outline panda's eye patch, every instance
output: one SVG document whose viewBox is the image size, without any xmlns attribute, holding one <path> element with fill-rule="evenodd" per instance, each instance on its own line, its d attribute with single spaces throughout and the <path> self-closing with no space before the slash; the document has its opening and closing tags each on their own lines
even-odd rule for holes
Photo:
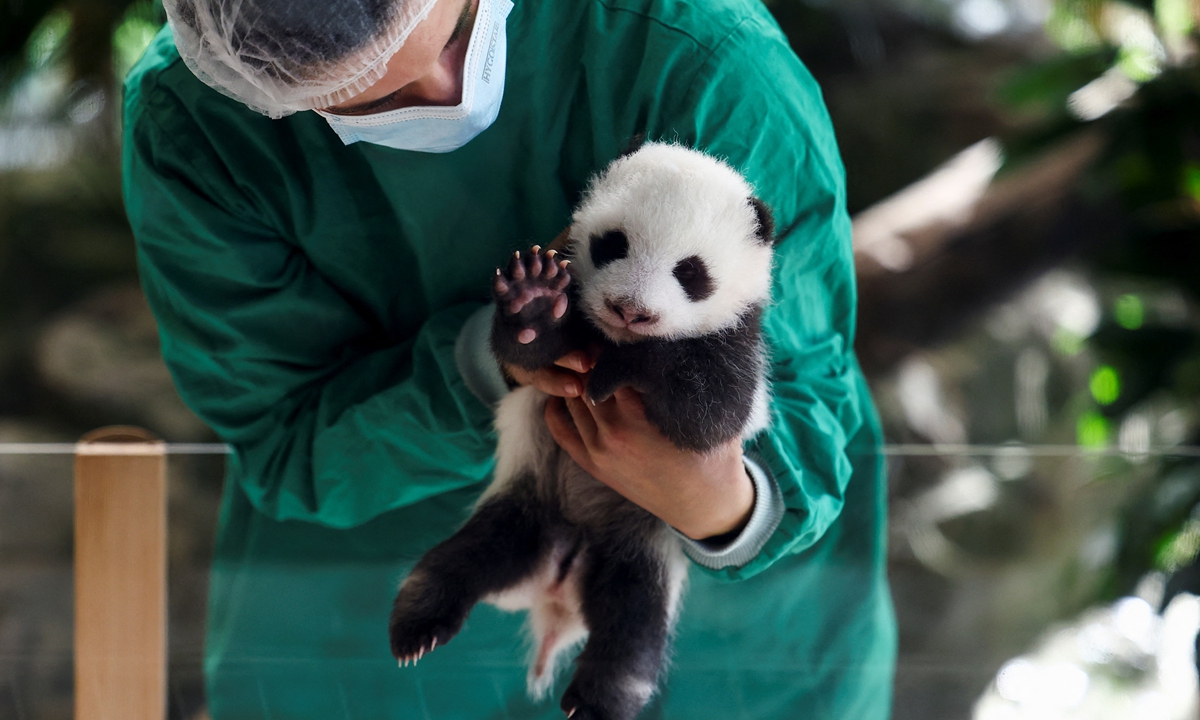
<svg viewBox="0 0 1200 720">
<path fill-rule="evenodd" d="M 622 259 L 627 256 L 629 247 L 626 234 L 619 230 L 611 230 L 598 237 L 593 235 L 590 245 L 590 256 L 593 264 L 597 269 L 616 260 Z"/>
<path fill-rule="evenodd" d="M 673 271 L 675 277 L 683 288 L 689 299 L 695 302 L 702 301 L 713 294 L 713 283 L 706 266 L 700 257 L 692 255 L 677 263 Z"/>
</svg>

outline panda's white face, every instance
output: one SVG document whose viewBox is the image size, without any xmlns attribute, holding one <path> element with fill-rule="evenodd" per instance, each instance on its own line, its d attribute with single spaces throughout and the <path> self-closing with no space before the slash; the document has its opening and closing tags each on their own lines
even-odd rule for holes
<svg viewBox="0 0 1200 720">
<path fill-rule="evenodd" d="M 570 233 L 572 270 L 580 281 L 582 309 L 604 333 L 616 342 L 631 342 L 650 337 L 674 339 L 700 336 L 735 325 L 748 309 L 769 299 L 772 255 L 768 228 L 764 234 L 759 214 L 751 200 L 753 190 L 735 170 L 708 155 L 676 145 L 652 143 L 613 163 L 604 173 L 593 180 L 574 218 Z"/>
</svg>

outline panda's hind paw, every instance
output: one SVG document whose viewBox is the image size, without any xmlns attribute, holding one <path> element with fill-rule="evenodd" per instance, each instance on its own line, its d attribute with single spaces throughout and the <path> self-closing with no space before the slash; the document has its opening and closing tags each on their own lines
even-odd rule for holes
<svg viewBox="0 0 1200 720">
<path fill-rule="evenodd" d="M 461 627 L 462 619 L 451 613 L 445 617 L 413 617 L 394 614 L 389 631 L 392 652 L 401 667 L 416 663 L 426 655 L 453 638 Z"/>
<path fill-rule="evenodd" d="M 595 692 L 600 688 L 592 688 L 592 692 L 585 691 L 578 682 L 573 682 L 564 693 L 559 706 L 569 720 L 634 720 L 641 708 L 642 703 L 634 703 L 622 702 L 621 698 L 604 693 Z"/>
</svg>

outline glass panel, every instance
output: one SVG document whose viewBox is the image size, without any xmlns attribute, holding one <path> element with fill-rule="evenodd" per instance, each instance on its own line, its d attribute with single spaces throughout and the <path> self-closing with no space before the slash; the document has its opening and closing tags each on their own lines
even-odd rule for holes
<svg viewBox="0 0 1200 720">
<path fill-rule="evenodd" d="M 1107 706 L 1157 709 L 1153 717 L 1171 719 L 1175 705 L 1195 697 L 1194 641 L 1200 610 L 1194 600 L 1168 603 L 1179 588 L 1168 573 L 1193 562 L 1200 547 L 1200 522 L 1170 524 L 1177 532 L 1155 535 L 1156 517 L 1186 515 L 1200 494 L 1200 447 L 1135 453 L 1012 444 L 999 446 L 890 445 L 886 450 L 892 486 L 889 572 L 900 631 L 894 717 L 898 720 L 1031 718 L 1047 708 Z M 0 451 L 0 717 L 22 720 L 64 719 L 72 717 L 72 460 L 69 447 L 29 446 L 31 452 Z M 169 718 L 193 720 L 205 709 L 203 668 L 206 604 L 225 458 L 210 447 L 182 446 L 169 457 Z M 373 685 L 376 648 L 360 648 L 349 638 L 345 647 L 327 649 L 334 675 L 305 681 L 328 686 L 347 698 L 349 717 L 371 717 L 353 704 L 385 688 Z M 226 675 L 227 692 L 265 692 L 310 675 L 304 651 L 291 655 L 277 644 Z M 518 638 L 489 637 L 468 671 L 491 684 L 495 698 L 513 698 L 506 671 L 523 660 Z M 729 710 L 735 717 L 763 696 L 751 688 L 786 682 L 783 678 L 745 667 L 735 675 L 690 667 L 687 658 L 677 657 L 679 691 L 706 672 L 732 684 Z M 425 701 L 447 710 L 456 706 L 463 671 L 427 664 L 425 680 L 413 688 Z M 382 567 L 369 561 L 340 565 L 316 554 L 299 575 L 312 579 L 314 593 L 348 574 L 380 574 Z M 288 564 L 257 567 L 259 587 L 287 586 Z M 517 624 L 493 623 L 495 610 L 476 610 L 484 625 L 515 631 Z M 340 598 L 347 606 L 347 636 L 352 635 L 355 599 Z M 525 700 L 513 701 L 514 717 L 536 712 Z"/>
<path fill-rule="evenodd" d="M 1069 447 L 1008 445 L 940 453 L 927 446 L 894 446 L 888 449 L 892 488 L 889 572 L 897 610 L 901 640 L 894 713 L 895 720 L 970 717 L 974 720 L 1143 717 L 1133 708 L 1194 701 L 1196 672 L 1193 653 L 1198 609 L 1186 598 L 1163 618 L 1157 614 L 1178 591 L 1197 588 L 1167 582 L 1168 572 L 1193 563 L 1200 544 L 1190 537 L 1173 538 L 1200 496 L 1200 447 L 1178 447 L 1168 452 L 1085 451 Z M 1165 710 L 1144 717 L 1185 717 Z"/>
<path fill-rule="evenodd" d="M 66 720 L 73 715 L 73 449 L 72 444 L 0 444 L 0 718 L 20 720 Z M 168 690 L 169 718 L 192 718 L 204 708 L 202 669 L 204 629 L 208 579 L 225 459 L 221 447 L 181 446 L 183 453 L 168 456 L 168 546 L 169 650 Z"/>
<path fill-rule="evenodd" d="M 21 720 L 66 720 L 72 716 L 73 583 L 72 568 L 73 542 L 73 461 L 72 456 L 0 452 L 0 717 Z"/>
<path fill-rule="evenodd" d="M 205 453 L 177 453 L 168 456 L 168 610 L 169 626 L 168 710 L 170 719 L 192 720 L 204 707 L 203 655 L 210 568 L 225 467 L 225 456 L 209 450 Z"/>
</svg>

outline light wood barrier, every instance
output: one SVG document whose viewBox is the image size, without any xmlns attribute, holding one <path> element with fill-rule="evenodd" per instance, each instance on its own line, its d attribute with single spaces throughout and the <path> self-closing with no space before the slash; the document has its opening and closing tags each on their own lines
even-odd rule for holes
<svg viewBox="0 0 1200 720">
<path fill-rule="evenodd" d="M 164 720 L 166 713 L 167 636 L 166 631 L 166 552 L 167 546 L 165 445 L 140 428 L 108 427 L 84 435 L 75 450 L 75 720 Z"/>
</svg>

